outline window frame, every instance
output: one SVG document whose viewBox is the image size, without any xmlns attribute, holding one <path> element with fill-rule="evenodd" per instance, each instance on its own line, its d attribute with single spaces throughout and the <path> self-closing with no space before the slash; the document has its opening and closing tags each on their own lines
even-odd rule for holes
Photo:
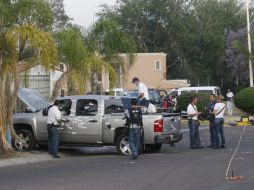
<svg viewBox="0 0 254 190">
<path fill-rule="evenodd" d="M 76 111 L 75 115 L 78 116 L 88 117 L 91 116 L 96 116 L 99 112 L 99 105 L 98 100 L 94 99 L 78 99 L 76 103 L 76 106 L 75 111 Z M 95 107 L 96 106 L 97 106 L 96 109 L 96 113 L 90 114 L 84 114 L 86 113 L 82 114 L 78 114 L 78 110 L 79 102 L 82 101 L 94 101 L 93 103 L 97 102 L 96 103 Z M 81 105 L 85 107 L 85 104 Z M 95 112 L 94 110 L 93 112 Z M 90 110 L 90 107 L 89 108 Z"/>
<path fill-rule="evenodd" d="M 162 69 L 162 65 L 160 60 L 156 60 L 155 63 L 155 71 L 161 71 Z M 157 62 L 159 66 L 159 68 L 157 68 L 157 67 Z"/>
</svg>

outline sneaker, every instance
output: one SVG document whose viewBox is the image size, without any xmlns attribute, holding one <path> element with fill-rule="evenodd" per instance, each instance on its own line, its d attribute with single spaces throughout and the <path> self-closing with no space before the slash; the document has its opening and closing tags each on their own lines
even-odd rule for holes
<svg viewBox="0 0 254 190">
<path fill-rule="evenodd" d="M 53 155 L 53 158 L 61 158 L 61 156 L 57 155 Z"/>
<path fill-rule="evenodd" d="M 211 148 L 215 145 L 210 145 L 208 146 L 207 147 L 207 148 Z"/>
<path fill-rule="evenodd" d="M 195 148 L 199 149 L 203 149 L 205 147 L 201 146 L 198 146 Z"/>
<path fill-rule="evenodd" d="M 226 146 L 225 145 L 221 145 L 221 148 L 226 148 Z"/>
</svg>

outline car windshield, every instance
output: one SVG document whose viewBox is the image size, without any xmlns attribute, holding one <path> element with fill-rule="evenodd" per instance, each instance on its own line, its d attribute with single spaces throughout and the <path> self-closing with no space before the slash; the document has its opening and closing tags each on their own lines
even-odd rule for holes
<svg viewBox="0 0 254 190">
<path fill-rule="evenodd" d="M 47 101 L 37 92 L 31 89 L 20 88 L 18 94 L 18 98 L 23 102 L 30 108 L 32 112 L 40 111 L 41 110 L 49 105 Z"/>
</svg>

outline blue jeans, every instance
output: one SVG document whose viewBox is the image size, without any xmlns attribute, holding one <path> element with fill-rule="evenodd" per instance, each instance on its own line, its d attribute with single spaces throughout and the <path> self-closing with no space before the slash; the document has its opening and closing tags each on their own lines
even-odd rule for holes
<svg viewBox="0 0 254 190">
<path fill-rule="evenodd" d="M 215 145 L 218 146 L 224 146 L 225 144 L 224 129 L 223 130 L 224 126 L 224 118 L 215 118 L 214 124 L 215 128 L 214 126 L 215 132 Z"/>
<path fill-rule="evenodd" d="M 137 156 L 139 152 L 141 137 L 141 129 L 139 128 L 130 128 L 129 131 L 129 136 L 128 140 L 129 144 L 132 154 L 132 155 Z"/>
<path fill-rule="evenodd" d="M 189 121 L 188 119 L 188 123 L 190 131 L 190 146 L 193 147 L 198 147 L 202 144 L 201 143 L 199 135 L 199 126 L 197 126 L 197 124 L 195 120 L 190 119 Z"/>
<path fill-rule="evenodd" d="M 11 131 L 9 127 L 6 129 L 6 138 L 7 142 L 11 145 L 12 144 L 12 140 Z"/>
<path fill-rule="evenodd" d="M 210 121 L 210 126 L 209 127 L 210 131 L 210 135 L 211 145 L 215 145 L 215 128 L 214 121 Z"/>
<path fill-rule="evenodd" d="M 48 135 L 48 149 L 49 153 L 55 156 L 56 155 L 58 155 L 58 141 L 59 137 L 58 133 L 57 128 L 55 125 L 49 124 L 47 125 Z"/>
<path fill-rule="evenodd" d="M 143 106 L 148 107 L 148 106 L 150 102 L 150 101 L 145 98 L 144 97 L 141 101 L 140 99 L 140 106 Z"/>
</svg>

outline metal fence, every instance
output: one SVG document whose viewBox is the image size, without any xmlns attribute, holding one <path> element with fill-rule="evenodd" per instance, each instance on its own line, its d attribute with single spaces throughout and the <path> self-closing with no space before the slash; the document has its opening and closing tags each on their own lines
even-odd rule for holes
<svg viewBox="0 0 254 190">
<path fill-rule="evenodd" d="M 23 75 L 21 76 L 20 77 L 20 87 L 23 88 L 28 88 L 36 90 L 39 93 L 45 98 L 48 99 L 50 98 L 50 75 Z"/>
</svg>

